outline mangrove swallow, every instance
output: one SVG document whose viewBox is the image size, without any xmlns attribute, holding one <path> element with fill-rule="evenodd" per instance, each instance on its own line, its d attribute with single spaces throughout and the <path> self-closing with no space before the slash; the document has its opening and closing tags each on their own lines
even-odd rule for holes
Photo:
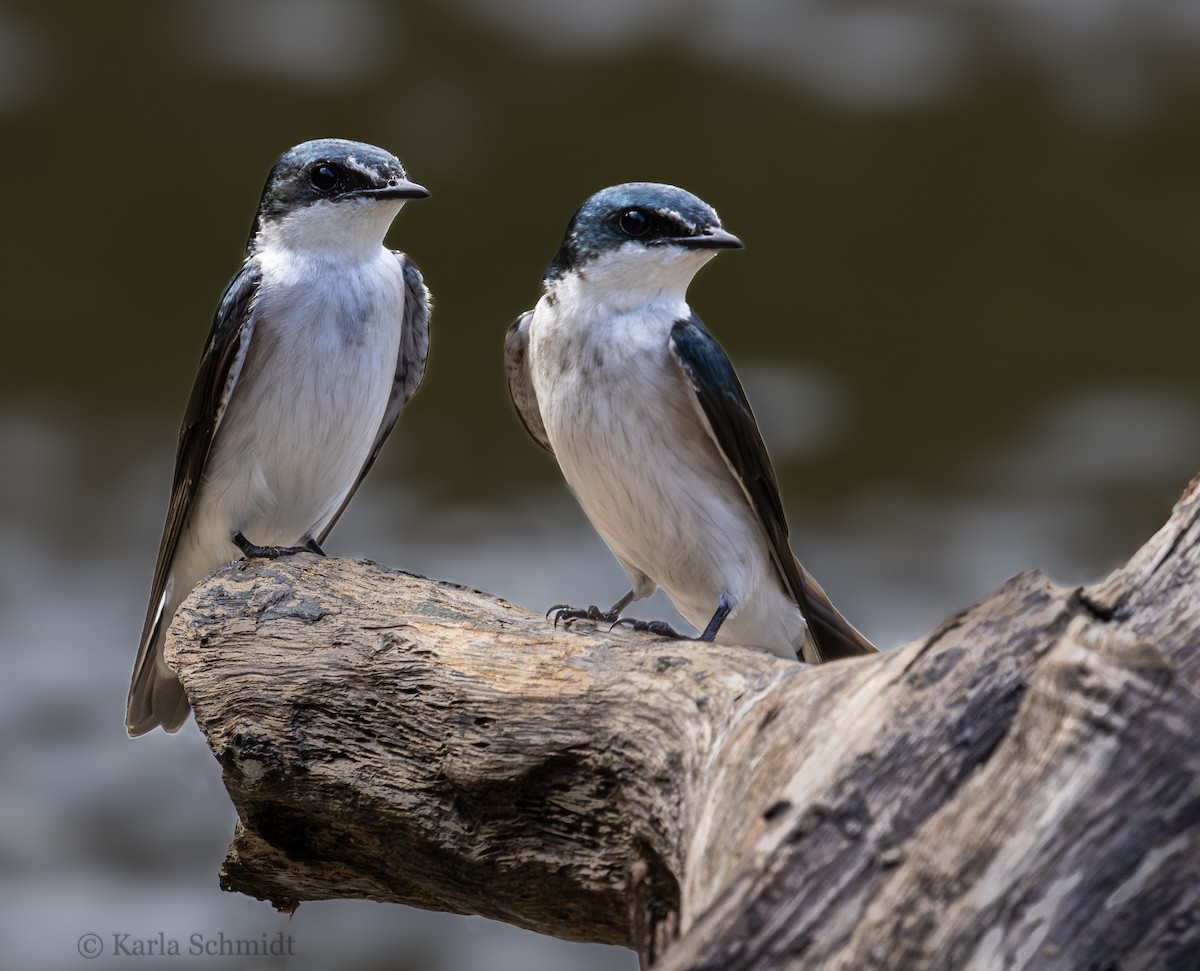
<svg viewBox="0 0 1200 971">
<path fill-rule="evenodd" d="M 406 200 L 427 197 L 427 190 L 408 179 L 400 160 L 378 147 L 340 139 L 320 139 L 300 144 L 280 156 L 266 182 L 241 267 L 220 300 L 180 430 L 173 485 L 127 706 L 126 729 L 135 736 L 159 726 L 172 733 L 182 725 L 190 709 L 186 694 L 163 658 L 164 633 L 178 605 L 203 576 L 239 556 L 273 556 L 305 550 L 316 553 L 378 455 L 398 416 L 421 382 L 428 350 L 429 295 L 418 268 L 403 254 L 383 247 L 384 236 Z"/>
<path fill-rule="evenodd" d="M 556 607 L 556 619 L 587 618 L 617 623 L 625 606 L 661 587 L 703 640 L 764 648 L 780 656 L 816 663 L 877 650 L 831 604 L 828 596 L 792 554 L 776 477 L 749 404 L 727 355 L 686 303 L 686 291 L 696 272 L 720 250 L 742 247 L 739 239 L 723 229 L 715 210 L 693 195 L 672 185 L 633 183 L 606 188 L 589 198 L 570 221 L 562 245 L 543 279 L 544 296 L 508 330 L 505 346 L 510 394 L 533 440 L 553 454 L 585 513 L 631 578 L 633 589 L 609 609 Z M 667 624 L 637 622 L 634 628 L 679 637 Z"/>
</svg>

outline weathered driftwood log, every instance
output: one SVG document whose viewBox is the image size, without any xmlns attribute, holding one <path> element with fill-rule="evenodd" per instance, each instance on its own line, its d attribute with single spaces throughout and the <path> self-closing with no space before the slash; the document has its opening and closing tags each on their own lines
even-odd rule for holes
<svg viewBox="0 0 1200 971">
<path fill-rule="evenodd" d="M 1188 969 L 1200 966 L 1200 487 L 1194 481 L 1166 527 L 1106 583 L 1091 589 L 1059 589 L 1036 572 L 1020 575 L 919 642 L 881 656 L 809 669 L 759 652 L 576 627 L 569 631 L 488 595 L 363 563 L 302 556 L 223 569 L 195 591 L 175 618 L 170 651 L 242 820 L 223 871 L 223 886 L 291 907 L 307 898 L 358 897 L 485 915 L 564 938 L 628 944 L 658 969 L 897 968 Z"/>
</svg>

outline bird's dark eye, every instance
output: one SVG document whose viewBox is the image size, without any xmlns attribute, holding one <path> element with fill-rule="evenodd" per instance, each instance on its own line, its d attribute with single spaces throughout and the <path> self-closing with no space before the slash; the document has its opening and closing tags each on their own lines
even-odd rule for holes
<svg viewBox="0 0 1200 971">
<path fill-rule="evenodd" d="M 322 192 L 328 192 L 337 186 L 339 179 L 339 170 L 334 166 L 328 163 L 320 163 L 311 169 L 309 175 L 309 181 L 314 188 Z"/>
<path fill-rule="evenodd" d="M 618 225 L 622 233 L 632 238 L 639 238 L 646 235 L 652 227 L 652 221 L 649 215 L 640 209 L 629 209 L 622 213 L 618 220 Z"/>
</svg>

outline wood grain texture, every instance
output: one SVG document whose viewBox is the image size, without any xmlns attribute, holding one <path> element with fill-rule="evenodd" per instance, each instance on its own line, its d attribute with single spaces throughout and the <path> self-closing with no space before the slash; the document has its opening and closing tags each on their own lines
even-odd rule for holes
<svg viewBox="0 0 1200 971">
<path fill-rule="evenodd" d="M 1200 490 L 1194 480 L 1169 522 L 1125 567 L 1094 589 L 1061 589 L 1036 572 L 1019 575 L 921 640 L 889 653 L 809 668 L 757 651 L 576 627 L 555 631 L 545 619 L 488 595 L 361 562 L 304 556 L 228 567 L 197 587 L 174 619 L 168 648 L 241 818 L 221 884 L 287 908 L 309 898 L 358 897 L 489 916 L 564 938 L 625 944 L 658 969 L 913 968 L 1180 969 L 1200 968 Z"/>
</svg>

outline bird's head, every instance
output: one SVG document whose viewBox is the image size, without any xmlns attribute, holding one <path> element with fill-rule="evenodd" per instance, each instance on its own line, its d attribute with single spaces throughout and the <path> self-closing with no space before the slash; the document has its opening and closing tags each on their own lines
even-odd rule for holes
<svg viewBox="0 0 1200 971">
<path fill-rule="evenodd" d="M 579 281 L 581 285 L 627 295 L 631 305 L 660 296 L 682 299 L 694 274 L 721 249 L 741 248 L 741 240 L 724 230 L 715 210 L 693 194 L 672 185 L 638 182 L 611 186 L 592 195 L 572 217 L 561 246 L 543 280 L 548 292 L 569 278 Z"/>
<path fill-rule="evenodd" d="M 428 190 L 408 179 L 402 163 L 393 155 L 378 147 L 348 140 L 328 138 L 305 142 L 285 152 L 276 162 L 266 182 L 250 239 L 250 249 L 273 243 L 297 250 L 341 252 L 372 249 L 380 245 L 391 223 L 407 199 L 428 197 Z"/>
</svg>

